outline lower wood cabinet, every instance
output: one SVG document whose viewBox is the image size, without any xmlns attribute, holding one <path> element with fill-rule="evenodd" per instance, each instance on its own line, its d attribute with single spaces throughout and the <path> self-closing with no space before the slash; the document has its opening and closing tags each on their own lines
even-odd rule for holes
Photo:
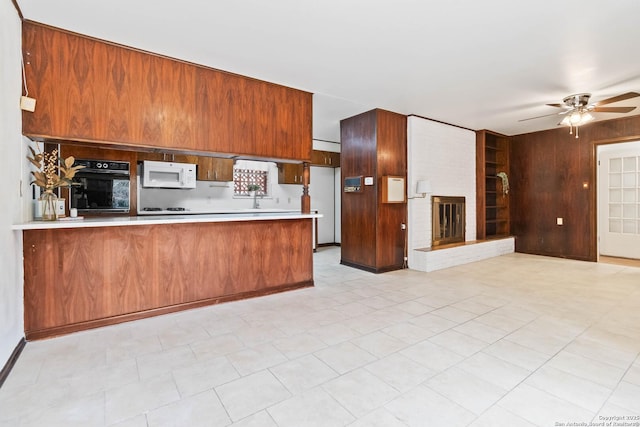
<svg viewBox="0 0 640 427">
<path fill-rule="evenodd" d="M 26 339 L 37 339 L 215 303 L 313 285 L 312 219 L 298 219 L 197 223 L 32 230 L 23 231 L 24 253 L 24 314 Z"/>
</svg>

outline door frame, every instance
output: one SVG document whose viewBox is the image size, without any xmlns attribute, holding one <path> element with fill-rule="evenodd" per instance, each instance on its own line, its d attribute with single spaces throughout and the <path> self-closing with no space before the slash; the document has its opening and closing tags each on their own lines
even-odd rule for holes
<svg viewBox="0 0 640 427">
<path fill-rule="evenodd" d="M 592 250 L 595 250 L 595 261 L 599 263 L 600 256 L 599 231 L 598 227 L 599 221 L 599 213 L 598 200 L 599 196 L 598 191 L 599 184 L 598 177 L 598 163 L 599 159 L 598 152 L 598 147 L 602 145 L 616 144 L 620 143 L 640 141 L 640 135 L 632 135 L 634 136 L 629 136 L 592 141 L 592 158 L 594 159 L 592 169 L 592 173 L 594 184 L 594 191 L 591 192 L 591 199 L 590 203 L 593 214 L 591 225 L 592 239 L 591 246 Z"/>
</svg>

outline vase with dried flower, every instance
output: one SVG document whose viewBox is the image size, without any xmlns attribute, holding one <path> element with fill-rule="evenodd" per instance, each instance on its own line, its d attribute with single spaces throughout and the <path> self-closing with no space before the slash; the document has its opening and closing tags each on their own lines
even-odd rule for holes
<svg viewBox="0 0 640 427">
<path fill-rule="evenodd" d="M 53 190 L 63 187 L 69 187 L 76 184 L 72 181 L 78 169 L 84 168 L 84 166 L 74 166 L 75 159 L 72 155 L 64 159 L 59 157 L 57 148 L 51 151 L 44 151 L 40 149 L 39 145 L 36 145 L 38 151 L 31 147 L 28 147 L 31 155 L 26 158 L 38 169 L 30 172 L 35 179 L 31 183 L 41 187 L 42 191 L 39 201 L 41 205 L 42 216 L 42 220 L 57 220 L 57 196 Z"/>
</svg>

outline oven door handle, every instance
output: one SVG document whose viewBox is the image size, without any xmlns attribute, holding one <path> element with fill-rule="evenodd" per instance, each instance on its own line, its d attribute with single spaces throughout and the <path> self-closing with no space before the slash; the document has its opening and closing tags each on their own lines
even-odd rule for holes
<svg viewBox="0 0 640 427">
<path fill-rule="evenodd" d="M 98 171 L 82 169 L 84 170 L 76 172 L 75 178 L 93 178 L 100 177 L 107 178 L 105 177 L 113 178 L 130 179 L 130 175 L 121 171 L 110 171 L 102 170 Z"/>
</svg>

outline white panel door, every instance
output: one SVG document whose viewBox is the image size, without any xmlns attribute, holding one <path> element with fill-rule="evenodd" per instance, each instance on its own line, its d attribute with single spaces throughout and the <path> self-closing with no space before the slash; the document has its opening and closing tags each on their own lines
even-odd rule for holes
<svg viewBox="0 0 640 427">
<path fill-rule="evenodd" d="M 599 222 L 598 226 L 600 239 L 599 251 L 601 255 L 640 259 L 640 153 L 637 149 L 633 150 L 634 144 L 615 144 L 620 148 L 601 150 L 599 155 L 598 178 Z"/>
<path fill-rule="evenodd" d="M 316 167 L 310 166 L 310 180 L 309 191 L 311 198 L 312 209 L 316 210 L 324 216 L 318 219 L 318 244 L 335 243 L 334 230 L 335 226 L 334 221 L 334 168 Z"/>
</svg>

